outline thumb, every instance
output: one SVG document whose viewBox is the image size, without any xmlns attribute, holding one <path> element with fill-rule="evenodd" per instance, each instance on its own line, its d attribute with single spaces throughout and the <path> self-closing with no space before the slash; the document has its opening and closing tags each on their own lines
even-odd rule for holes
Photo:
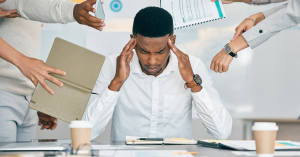
<svg viewBox="0 0 300 157">
<path fill-rule="evenodd" d="M 6 1 L 7 0 L 0 0 L 0 3 L 2 3 Z"/>
</svg>

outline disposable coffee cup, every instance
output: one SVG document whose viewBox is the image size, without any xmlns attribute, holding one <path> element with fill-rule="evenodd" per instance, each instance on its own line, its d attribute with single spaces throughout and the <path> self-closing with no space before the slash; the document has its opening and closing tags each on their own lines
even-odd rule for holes
<svg viewBox="0 0 300 157">
<path fill-rule="evenodd" d="M 256 147 L 257 156 L 260 157 L 272 157 L 274 156 L 275 146 L 275 142 L 278 129 L 278 125 L 277 127 L 276 123 L 270 122 L 255 122 L 252 128 L 253 133 L 255 141 Z"/>
<path fill-rule="evenodd" d="M 90 149 L 91 135 L 92 128 L 92 124 L 88 121 L 71 121 L 71 125 L 70 123 L 69 128 L 70 126 L 72 145 L 73 153 L 78 152 L 76 153 L 83 154 L 88 154 Z"/>
</svg>

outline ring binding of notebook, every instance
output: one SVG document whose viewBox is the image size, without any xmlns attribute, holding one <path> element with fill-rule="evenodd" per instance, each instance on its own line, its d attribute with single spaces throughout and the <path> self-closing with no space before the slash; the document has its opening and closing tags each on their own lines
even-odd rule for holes
<svg viewBox="0 0 300 157">
<path fill-rule="evenodd" d="M 174 29 L 174 30 L 183 29 L 181 28 L 191 27 L 195 25 L 195 27 L 198 23 L 198 25 L 210 22 L 218 20 L 225 18 L 226 17 L 220 17 L 222 18 L 214 19 L 210 20 L 196 23 L 194 24 L 190 24 L 188 25 L 175 28 Z"/>
<path fill-rule="evenodd" d="M 169 12 L 173 18 L 174 31 L 175 30 L 176 30 L 206 23 L 216 21 L 222 19 L 226 17 L 222 4 L 221 0 L 218 0 L 214 2 L 212 2 L 208 0 L 160 0 L 160 4 L 161 8 L 162 8 Z"/>
</svg>

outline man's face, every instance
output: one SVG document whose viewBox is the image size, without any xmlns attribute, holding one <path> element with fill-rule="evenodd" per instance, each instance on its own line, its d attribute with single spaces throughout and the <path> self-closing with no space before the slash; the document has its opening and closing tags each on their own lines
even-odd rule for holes
<svg viewBox="0 0 300 157">
<path fill-rule="evenodd" d="M 156 76 L 160 74 L 165 68 L 167 65 L 168 60 L 170 53 L 170 49 L 168 45 L 168 41 L 170 38 L 174 44 L 176 36 L 171 36 L 167 35 L 163 37 L 154 38 L 146 37 L 143 36 L 139 34 L 135 35 L 134 37 L 137 42 L 135 49 L 141 65 L 142 70 L 148 75 L 152 75 Z"/>
</svg>

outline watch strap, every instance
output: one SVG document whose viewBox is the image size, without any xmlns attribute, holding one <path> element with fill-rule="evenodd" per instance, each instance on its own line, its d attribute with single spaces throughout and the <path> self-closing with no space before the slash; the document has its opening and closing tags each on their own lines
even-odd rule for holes
<svg viewBox="0 0 300 157">
<path fill-rule="evenodd" d="M 237 58 L 237 54 L 233 53 L 234 52 L 229 52 L 228 54 L 233 57 Z"/>
</svg>

